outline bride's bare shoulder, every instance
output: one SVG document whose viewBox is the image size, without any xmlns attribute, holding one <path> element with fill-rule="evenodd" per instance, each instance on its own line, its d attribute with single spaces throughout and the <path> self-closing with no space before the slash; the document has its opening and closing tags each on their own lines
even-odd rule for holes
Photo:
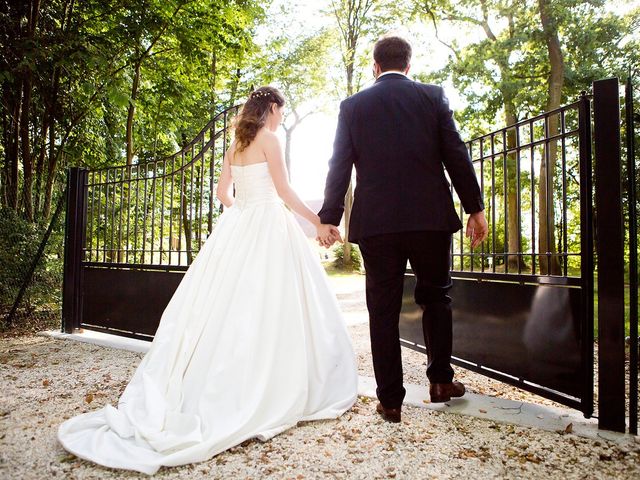
<svg viewBox="0 0 640 480">
<path fill-rule="evenodd" d="M 277 144 L 280 142 L 279 138 L 275 132 L 273 132 L 266 128 L 261 128 L 258 132 L 256 136 L 256 141 L 260 144 L 265 146 Z"/>
</svg>

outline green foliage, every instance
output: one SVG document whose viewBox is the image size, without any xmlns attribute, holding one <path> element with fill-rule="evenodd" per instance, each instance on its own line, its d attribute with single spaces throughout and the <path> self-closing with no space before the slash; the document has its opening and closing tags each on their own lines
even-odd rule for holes
<svg viewBox="0 0 640 480">
<path fill-rule="evenodd" d="M 512 107 L 517 120 L 538 114 L 547 108 L 547 82 L 550 70 L 547 48 L 542 33 L 537 1 L 469 0 L 462 1 L 434 0 L 425 2 L 414 2 L 417 17 L 437 28 L 442 42 L 446 44 L 451 52 L 448 65 L 442 70 L 431 75 L 436 80 L 451 80 L 468 105 L 460 114 L 459 121 L 467 137 L 474 137 L 494 128 L 503 126 L 505 109 Z M 593 80 L 614 76 L 624 78 L 627 67 L 637 68 L 640 63 L 637 53 L 640 43 L 637 33 L 640 27 L 639 8 L 621 17 L 607 10 L 603 0 L 578 1 L 558 0 L 551 2 L 551 12 L 557 21 L 565 69 L 563 104 L 575 101 L 582 90 L 589 91 Z M 479 38 L 469 43 L 461 43 L 461 38 Z M 453 38 L 447 37 L 446 32 L 455 32 Z"/>
<path fill-rule="evenodd" d="M 0 211 L 0 279 L 0 305 L 3 315 L 8 313 L 28 273 L 45 231 L 46 227 L 37 225 L 27 221 L 11 209 L 3 208 Z M 50 239 L 42 259 L 38 264 L 20 307 L 22 311 L 32 312 L 39 309 L 57 308 L 61 289 L 63 263 L 63 241 L 61 233 L 55 233 Z"/>
<path fill-rule="evenodd" d="M 344 243 L 340 243 L 334 250 L 335 259 L 332 265 L 336 270 L 349 271 L 357 271 L 361 270 L 362 266 L 362 262 L 361 255 L 357 246 L 352 244 L 351 246 L 350 259 L 351 260 L 350 265 L 345 267 L 344 254 Z"/>
</svg>

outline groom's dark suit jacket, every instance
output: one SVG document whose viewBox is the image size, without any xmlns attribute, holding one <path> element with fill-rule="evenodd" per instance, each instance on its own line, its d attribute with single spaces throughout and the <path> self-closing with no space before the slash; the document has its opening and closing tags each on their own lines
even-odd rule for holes
<svg viewBox="0 0 640 480">
<path fill-rule="evenodd" d="M 356 243 L 362 238 L 387 233 L 409 231 L 433 230 L 454 232 L 460 229 L 462 224 L 455 210 L 449 185 L 444 173 L 446 169 L 467 214 L 477 212 L 484 209 L 482 196 L 468 152 L 456 128 L 447 99 L 441 87 L 415 82 L 400 74 L 390 73 L 378 78 L 372 86 L 346 99 L 341 103 L 333 154 L 326 182 L 324 203 L 319 215 L 323 223 L 339 225 L 344 209 L 344 199 L 351 177 L 352 165 L 356 166 L 356 183 L 348 240 Z"/>
</svg>

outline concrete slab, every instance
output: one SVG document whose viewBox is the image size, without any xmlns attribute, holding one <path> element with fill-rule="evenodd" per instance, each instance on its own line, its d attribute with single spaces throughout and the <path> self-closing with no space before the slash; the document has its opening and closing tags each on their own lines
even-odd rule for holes
<svg viewBox="0 0 640 480">
<path fill-rule="evenodd" d="M 572 433 L 576 435 L 593 439 L 603 439 L 620 444 L 626 444 L 638 441 L 638 437 L 628 434 L 599 430 L 597 419 L 585 419 L 581 413 L 571 409 L 564 409 L 499 398 L 467 392 L 464 396 L 445 403 L 430 403 L 428 386 L 409 384 L 405 384 L 406 392 L 404 404 L 436 411 L 470 416 L 496 422 L 537 428 L 549 431 Z M 359 376 L 359 395 L 375 398 L 376 383 L 374 378 Z"/>
<path fill-rule="evenodd" d="M 151 342 L 137 339 L 130 338 L 88 330 L 84 330 L 80 332 L 69 334 L 55 330 L 39 332 L 39 335 L 52 337 L 57 339 L 72 340 L 112 348 L 137 352 L 146 353 L 149 349 Z"/>
</svg>

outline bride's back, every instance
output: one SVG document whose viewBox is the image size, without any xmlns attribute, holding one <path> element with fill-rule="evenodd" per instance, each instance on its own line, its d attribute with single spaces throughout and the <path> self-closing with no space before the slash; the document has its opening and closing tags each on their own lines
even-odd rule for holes
<svg viewBox="0 0 640 480">
<path fill-rule="evenodd" d="M 236 150 L 238 145 L 235 141 L 230 147 L 230 164 L 234 166 L 242 166 L 257 163 L 267 162 L 267 159 L 264 150 L 264 137 L 269 134 L 263 129 L 259 130 L 256 136 L 246 148 L 240 152 Z"/>
</svg>

